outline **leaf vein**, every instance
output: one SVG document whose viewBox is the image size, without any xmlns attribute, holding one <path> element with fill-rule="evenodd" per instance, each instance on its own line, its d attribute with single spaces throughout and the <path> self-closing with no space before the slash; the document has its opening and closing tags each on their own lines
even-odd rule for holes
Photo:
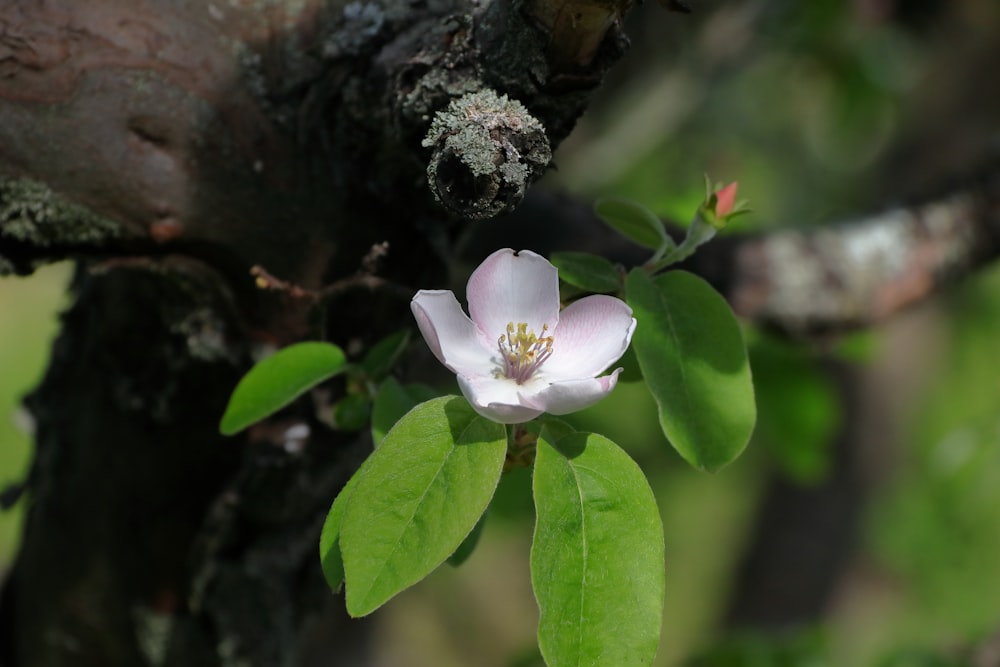
<svg viewBox="0 0 1000 667">
<path fill-rule="evenodd" d="M 432 478 L 425 487 L 418 500 L 413 506 L 413 510 L 406 522 L 404 530 L 400 531 L 396 541 L 389 553 L 383 561 L 378 571 L 372 579 L 368 589 L 369 592 L 374 589 L 376 584 L 385 571 L 388 563 L 396 554 L 403 540 L 404 535 L 408 532 L 413 523 L 413 520 L 429 490 L 440 476 L 455 449 L 453 444 L 446 456 L 443 457 L 440 465 Z"/>
</svg>

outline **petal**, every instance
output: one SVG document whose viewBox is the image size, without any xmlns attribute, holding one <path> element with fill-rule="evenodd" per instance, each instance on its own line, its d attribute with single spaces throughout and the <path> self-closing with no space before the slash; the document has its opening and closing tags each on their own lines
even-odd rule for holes
<svg viewBox="0 0 1000 667">
<path fill-rule="evenodd" d="M 479 331 L 463 310 L 452 292 L 445 290 L 420 290 L 411 301 L 411 308 L 422 335 L 435 356 L 447 367 L 454 372 L 474 375 L 488 373 L 494 367 L 490 350 L 486 347 Z"/>
<path fill-rule="evenodd" d="M 521 393 L 522 387 L 512 380 L 495 378 L 491 376 L 482 376 L 474 377 L 459 375 L 457 379 L 462 393 L 477 413 L 493 421 L 506 424 L 523 423 L 540 415 L 544 410 L 525 405 Z"/>
<path fill-rule="evenodd" d="M 527 398 L 528 402 L 534 407 L 554 415 L 563 415 L 581 410 L 594 404 L 609 394 L 617 384 L 617 378 L 622 369 L 618 368 L 613 373 L 601 377 L 578 380 L 570 380 L 551 384 L 535 395 Z"/>
<path fill-rule="evenodd" d="M 594 295 L 578 300 L 562 311 L 558 326 L 554 332 L 553 353 L 541 368 L 542 375 L 552 382 L 574 379 L 591 378 L 603 372 L 620 358 L 628 348 L 636 323 L 630 307 L 622 300 L 606 295 Z"/>
<path fill-rule="evenodd" d="M 524 249 L 516 255 L 512 249 L 502 249 L 491 254 L 473 273 L 468 282 L 467 296 L 471 318 L 488 339 L 495 342 L 505 331 L 508 323 L 526 323 L 530 329 L 540 336 L 543 325 L 548 325 L 550 331 L 554 330 L 559 320 L 559 305 L 558 274 L 556 268 L 540 255 Z"/>
</svg>

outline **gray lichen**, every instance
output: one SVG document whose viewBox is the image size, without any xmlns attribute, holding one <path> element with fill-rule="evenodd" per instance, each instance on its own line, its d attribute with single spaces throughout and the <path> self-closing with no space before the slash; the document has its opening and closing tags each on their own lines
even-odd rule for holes
<svg viewBox="0 0 1000 667">
<path fill-rule="evenodd" d="M 121 235 L 121 227 L 114 222 L 95 214 L 84 206 L 71 202 L 56 194 L 45 185 L 32 180 L 0 178 L 0 235 L 40 247 L 46 247 L 57 244 L 77 245 L 82 244 L 96 244 Z M 9 262 L 0 261 L 0 274 L 11 268 Z"/>
<path fill-rule="evenodd" d="M 539 177 L 551 159 L 551 150 L 542 124 L 521 104 L 486 88 L 465 95 L 451 102 L 447 109 L 436 114 L 422 145 L 433 149 L 427 170 L 430 187 L 440 202 L 453 212 L 470 219 L 488 219 L 509 211 L 520 202 L 531 182 Z"/>
</svg>

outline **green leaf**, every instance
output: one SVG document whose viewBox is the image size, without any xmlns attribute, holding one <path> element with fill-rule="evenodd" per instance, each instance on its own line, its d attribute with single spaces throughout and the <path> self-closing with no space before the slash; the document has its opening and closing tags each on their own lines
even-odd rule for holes
<svg viewBox="0 0 1000 667">
<path fill-rule="evenodd" d="M 665 583 L 663 531 L 655 499 L 641 470 L 618 446 L 603 436 L 581 432 L 562 437 L 554 445 L 543 438 L 538 443 L 533 482 L 537 518 L 530 558 L 532 585 L 540 608 L 539 645 L 548 667 L 614 667 L 651 665 L 659 640 Z"/>
<path fill-rule="evenodd" d="M 282 349 L 258 363 L 240 380 L 233 393 L 219 427 L 222 435 L 232 435 L 280 410 L 304 392 L 342 371 L 345 366 L 345 356 L 340 348 L 332 344 L 317 342 L 302 342 Z"/>
<path fill-rule="evenodd" d="M 505 427 L 477 415 L 463 398 L 446 396 L 423 403 L 406 414 L 390 431 L 379 448 L 368 459 L 343 516 L 340 538 L 347 583 L 347 612 L 356 617 L 369 614 L 404 589 L 423 579 L 457 549 L 482 515 L 494 493 L 503 468 L 507 445 Z"/>
<path fill-rule="evenodd" d="M 589 253 L 571 252 L 558 252 L 551 254 L 550 261 L 558 270 L 559 278 L 565 282 L 590 292 L 601 293 L 610 293 L 618 291 L 622 286 L 622 277 L 616 266 L 606 259 Z"/>
<path fill-rule="evenodd" d="M 410 333 L 408 330 L 401 330 L 384 338 L 370 348 L 360 364 L 370 380 L 378 380 L 388 374 L 408 345 Z"/>
<path fill-rule="evenodd" d="M 714 472 L 734 460 L 744 449 L 753 430 L 756 414 L 751 374 L 744 342 L 738 323 L 725 300 L 705 281 L 689 273 L 675 271 L 653 278 L 640 269 L 633 269 L 626 281 L 627 300 L 638 322 L 632 342 L 644 377 L 658 405 L 661 428 L 676 449 L 692 466 Z"/>
<path fill-rule="evenodd" d="M 343 583 L 344 575 L 343 561 L 339 544 L 340 532 L 343 514 L 361 472 L 360 468 L 347 482 L 332 504 L 322 529 L 320 544 L 320 556 L 322 568 L 325 578 L 332 591 L 338 591 Z"/>
<path fill-rule="evenodd" d="M 638 203 L 625 199 L 608 198 L 598 200 L 594 206 L 595 212 L 610 226 L 623 235 L 642 246 L 658 251 L 666 245 L 672 245 L 672 241 L 668 237 L 662 223 L 656 215 Z"/>
<path fill-rule="evenodd" d="M 396 379 L 390 376 L 380 386 L 374 399 L 371 421 L 372 438 L 375 448 L 379 446 L 388 432 L 407 412 L 420 403 L 436 397 L 438 392 L 428 386 L 420 384 L 401 385 Z"/>
<path fill-rule="evenodd" d="M 336 428 L 347 431 L 359 431 L 368 424 L 371 410 L 371 399 L 365 394 L 348 394 L 335 404 L 333 412 L 334 423 Z"/>
</svg>

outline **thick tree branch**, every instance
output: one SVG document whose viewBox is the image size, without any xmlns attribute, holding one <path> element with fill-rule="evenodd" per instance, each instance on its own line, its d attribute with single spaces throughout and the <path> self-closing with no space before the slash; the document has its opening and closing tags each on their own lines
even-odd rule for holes
<svg viewBox="0 0 1000 667">
<path fill-rule="evenodd" d="M 454 217 L 488 217 L 512 208 L 547 165 L 552 149 L 568 134 L 603 75 L 624 50 L 624 39 L 613 22 L 596 41 L 588 63 L 556 62 L 553 36 L 517 3 L 314 0 L 215 2 L 188 0 L 14 0 L 0 4 L 0 272 L 30 272 L 38 263 L 72 256 L 85 258 L 46 379 L 29 402 L 38 424 L 37 452 L 25 490 L 32 500 L 21 553 L 0 597 L 0 662 L 6 667 L 56 666 L 89 667 L 353 664 L 365 626 L 314 629 L 342 601 L 326 593 L 315 554 L 319 530 L 329 502 L 372 445 L 366 435 L 333 431 L 326 417 L 345 387 L 336 380 L 236 438 L 222 439 L 216 424 L 237 377 L 268 347 L 323 334 L 355 355 L 409 320 L 399 292 L 444 282 L 443 255 L 458 227 Z M 259 289 L 249 271 L 253 265 L 290 289 Z M 452 213 L 439 205 L 427 184 L 428 164 L 437 164 L 433 185 Z M 372 247 L 389 251 L 375 271 L 365 265 Z M 451 136 L 477 136 L 476 151 L 447 140 Z M 447 108 L 464 100 L 479 102 L 449 117 Z M 424 147 L 432 123 L 440 129 Z"/>
<path fill-rule="evenodd" d="M 781 228 L 758 234 L 720 236 L 702 247 L 681 266 L 708 279 L 725 295 L 742 318 L 797 336 L 830 333 L 872 325 L 921 300 L 1000 257 L 1000 168 L 994 161 L 967 178 L 920 202 L 869 216 L 812 228 Z M 602 254 L 628 266 L 642 264 L 649 253 L 631 244 L 602 224 L 587 204 L 536 189 L 521 208 L 498 225 L 473 229 L 463 251 L 469 262 L 477 261 L 492 249 L 501 246 L 521 247 L 529 237 L 532 249 L 543 253 L 571 249 Z M 674 238 L 682 238 L 685 230 L 667 223 Z"/>
<path fill-rule="evenodd" d="M 463 183 L 473 190 L 494 177 L 506 181 L 495 212 L 510 209 L 547 164 L 551 148 L 566 136 L 607 68 L 622 54 L 623 41 L 613 24 L 604 28 L 587 63 L 568 68 L 547 55 L 557 41 L 512 3 L 368 4 L 310 1 L 256 4 L 107 0 L 97 4 L 64 0 L 48 3 L 19 0 L 0 7 L 0 176 L 6 178 L 0 203 L 9 212 L 61 196 L 90 210 L 90 240 L 117 237 L 213 245 L 233 262 L 262 265 L 301 284 L 317 286 L 326 267 L 400 233 L 389 204 L 407 194 L 398 215 L 431 219 L 443 217 L 423 183 L 429 155 L 421 145 L 436 114 L 465 94 L 490 88 L 525 106 L 524 122 L 490 125 L 495 165 L 480 157 L 467 177 L 455 172 L 469 161 L 453 161 L 447 178 L 440 169 L 452 210 L 466 217 L 487 216 L 475 192 L 460 192 Z M 23 268 L 25 247 L 9 248 L 4 238 L 31 241 L 0 217 L 0 256 Z M 537 120 L 545 134 L 527 140 L 519 135 L 528 118 Z M 71 224 L 71 216 L 55 208 L 47 217 Z M 481 120 L 469 117 L 470 128 L 481 126 Z M 462 131 L 452 119 L 450 134 Z M 385 216 L 372 221 L 373 208 Z M 52 192 L 39 193 L 40 182 Z"/>
<path fill-rule="evenodd" d="M 738 314 L 797 335 L 868 326 L 922 299 L 1000 256 L 1000 170 L 993 166 L 974 181 L 940 197 L 832 227 L 813 230 L 784 231 L 744 240 L 721 252 L 731 252 L 732 275 L 728 277 L 728 296 Z M 703 266 L 722 266 L 719 258 L 705 256 Z"/>
</svg>

